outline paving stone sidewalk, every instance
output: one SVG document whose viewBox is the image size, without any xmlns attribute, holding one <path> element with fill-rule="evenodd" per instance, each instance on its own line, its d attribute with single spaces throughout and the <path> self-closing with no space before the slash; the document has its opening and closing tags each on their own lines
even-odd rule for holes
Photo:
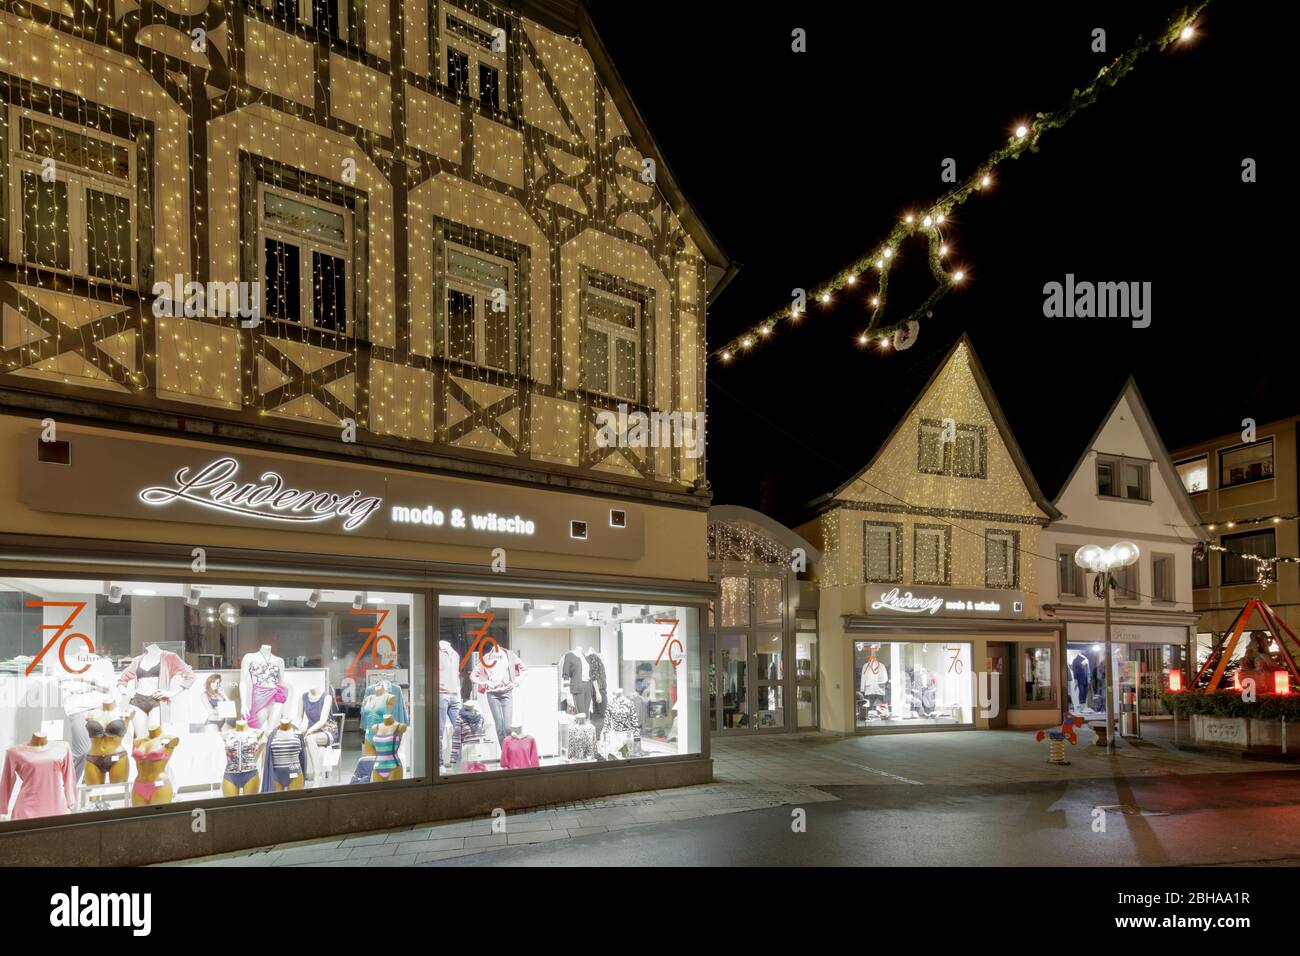
<svg viewBox="0 0 1300 956">
<path fill-rule="evenodd" d="M 1141 742 L 1122 741 L 1114 758 L 1095 746 L 1092 732 L 1083 730 L 1077 747 L 1067 747 L 1069 767 L 1046 764 L 1046 745 L 1034 743 L 1032 731 L 969 731 L 848 738 L 816 733 L 713 740 L 715 783 L 544 806 L 507 815 L 504 832 L 494 832 L 492 819 L 484 817 L 278 845 L 163 865 L 212 866 L 408 866 L 527 844 L 579 838 L 622 829 L 786 805 L 799 805 L 837 799 L 818 787 L 878 785 L 885 786 L 970 785 L 1050 780 L 1294 769 L 1294 764 L 1183 751 L 1172 746 L 1169 725 L 1152 724 Z"/>
</svg>

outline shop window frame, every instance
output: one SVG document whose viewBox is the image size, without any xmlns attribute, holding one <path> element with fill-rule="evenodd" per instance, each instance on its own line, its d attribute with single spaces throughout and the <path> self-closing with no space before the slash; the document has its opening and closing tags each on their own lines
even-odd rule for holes
<svg viewBox="0 0 1300 956">
<path fill-rule="evenodd" d="M 1015 670 L 1015 692 L 1011 695 L 1012 705 L 1018 709 L 1033 709 L 1054 710 L 1059 709 L 1060 680 L 1059 667 L 1055 662 L 1059 648 L 1056 644 L 1045 642 L 1012 644 L 1017 654 L 1017 666 Z M 1020 673 L 1026 653 L 1032 650 L 1046 650 L 1049 655 L 1049 696 L 1047 700 L 1037 701 L 1025 699 L 1024 675 Z"/>
<path fill-rule="evenodd" d="M 0 836 L 26 831 L 145 819 L 160 812 L 189 814 L 192 810 L 217 811 L 256 805 L 267 807 L 308 798 L 330 798 L 357 794 L 358 788 L 345 780 L 327 786 L 226 797 L 219 792 L 162 805 L 127 806 L 20 820 L 0 820 Z M 149 561 L 157 558 L 159 553 L 140 545 L 128 544 L 118 549 L 124 570 L 115 570 L 112 582 L 120 584 L 169 584 L 274 589 L 303 589 L 302 577 L 311 577 L 316 571 L 306 566 L 255 579 L 219 572 L 198 575 L 173 573 L 146 568 L 136 569 L 129 560 Z M 408 706 L 414 707 L 417 681 L 436 687 L 436 646 L 436 618 L 438 591 L 395 578 L 383 585 L 388 591 L 425 599 L 423 634 L 412 620 L 407 639 L 407 654 L 413 655 L 417 641 L 423 640 L 425 648 L 433 647 L 435 652 L 425 651 L 422 674 L 412 667 L 407 675 L 412 689 Z M 425 711 L 419 719 L 412 711 L 411 721 L 423 720 L 420 730 L 423 773 L 381 784 L 385 790 L 435 787 L 439 781 L 437 773 L 436 706 L 421 705 Z M 52 576 L 49 566 L 20 567 L 10 571 L 11 578 L 40 580 Z M 329 590 L 374 590 L 375 582 L 355 583 L 345 577 L 330 577 Z M 88 591 L 97 590 L 105 578 L 77 574 L 56 576 L 61 580 L 87 581 Z"/>
</svg>

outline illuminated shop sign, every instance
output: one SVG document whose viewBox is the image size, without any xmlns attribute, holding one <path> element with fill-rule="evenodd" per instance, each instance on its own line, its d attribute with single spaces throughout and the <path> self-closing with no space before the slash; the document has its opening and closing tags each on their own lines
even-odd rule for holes
<svg viewBox="0 0 1300 956">
<path fill-rule="evenodd" d="M 336 493 L 289 487 L 283 477 L 273 469 L 262 472 L 256 481 L 238 481 L 239 461 L 230 457 L 221 457 L 198 469 L 183 467 L 176 471 L 173 486 L 152 486 L 139 491 L 139 499 L 148 505 L 163 506 L 181 500 L 204 507 L 259 520 L 293 522 L 319 522 L 338 517 L 343 519 L 341 527 L 348 532 L 360 528 L 383 504 L 382 496 L 365 496 L 357 489 L 344 496 Z M 430 504 L 423 507 L 392 506 L 389 519 L 394 523 L 461 530 L 468 528 L 484 533 L 533 535 L 536 523 L 517 515 L 467 513 L 465 509 L 453 507 L 445 511 Z"/>
<path fill-rule="evenodd" d="M 644 512 L 636 505 L 621 505 L 615 522 L 608 501 L 554 490 L 513 487 L 497 483 L 431 475 L 417 471 L 336 464 L 303 456 L 277 456 L 104 434 L 72 433 L 67 455 L 56 461 L 46 455 L 35 429 L 25 438 L 19 459 L 19 499 L 27 508 L 46 513 L 100 516 L 117 519 L 194 523 L 238 528 L 493 548 L 503 546 L 597 558 L 636 560 L 645 554 Z M 574 525 L 586 528 L 586 536 L 570 536 Z"/>
<path fill-rule="evenodd" d="M 1018 617 L 1023 615 L 1023 597 L 1020 592 L 919 586 L 914 588 L 886 587 L 867 585 L 865 605 L 869 611 L 917 616 L 1004 617 Z"/>
<path fill-rule="evenodd" d="M 269 470 L 262 473 L 257 482 L 240 482 L 234 479 L 240 464 L 233 458 L 223 456 L 200 469 L 180 468 L 174 475 L 174 487 L 152 486 L 139 491 L 139 499 L 149 505 L 161 506 L 182 500 L 204 507 L 261 520 L 292 522 L 317 522 L 339 517 L 344 519 L 342 528 L 349 531 L 360 527 L 382 504 L 381 497 L 363 497 L 358 489 L 343 497 L 335 493 L 288 488 L 280 473 Z"/>
</svg>

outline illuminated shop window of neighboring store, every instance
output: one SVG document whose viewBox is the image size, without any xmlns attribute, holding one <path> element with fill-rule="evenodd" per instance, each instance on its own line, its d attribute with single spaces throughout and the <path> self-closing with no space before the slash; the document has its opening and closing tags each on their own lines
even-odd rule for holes
<svg viewBox="0 0 1300 956">
<path fill-rule="evenodd" d="M 0 812 L 21 819 L 129 807 L 407 779 L 423 776 L 424 716 L 412 701 L 422 699 L 423 641 L 410 639 L 424 630 L 425 600 L 422 595 L 204 582 L 200 585 L 129 580 L 9 578 L 0 587 L 0 740 L 5 765 L 0 781 Z"/>
<path fill-rule="evenodd" d="M 553 597 L 465 595 L 439 596 L 438 723 L 442 775 L 619 761 L 700 753 L 700 635 L 697 609 L 629 598 L 592 601 Z"/>
<path fill-rule="evenodd" d="M 935 640 L 899 642 L 854 640 L 854 694 L 855 726 L 859 729 L 878 729 L 955 726 L 972 724 L 971 643 Z"/>
<path fill-rule="evenodd" d="M 1020 648 L 1019 686 L 1016 691 L 1016 698 L 1019 704 L 1054 704 L 1056 699 L 1053 677 L 1053 647 L 1046 645 L 1041 646 L 1026 646 Z"/>
</svg>

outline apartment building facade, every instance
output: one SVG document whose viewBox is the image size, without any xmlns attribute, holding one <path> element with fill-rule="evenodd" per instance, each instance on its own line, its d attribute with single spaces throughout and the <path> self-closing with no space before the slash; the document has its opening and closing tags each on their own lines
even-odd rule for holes
<svg viewBox="0 0 1300 956">
<path fill-rule="evenodd" d="M 1300 534 L 1295 517 L 1300 508 L 1297 492 L 1297 428 L 1300 416 L 1261 424 L 1243 422 L 1244 429 L 1173 450 L 1172 455 L 1184 485 L 1211 540 L 1226 551 L 1211 550 L 1193 564 L 1193 596 L 1198 615 L 1198 657 L 1207 654 L 1214 636 L 1224 633 L 1249 598 L 1260 597 L 1294 630 L 1300 623 L 1300 564 L 1268 560 L 1300 556 Z"/>
</svg>

